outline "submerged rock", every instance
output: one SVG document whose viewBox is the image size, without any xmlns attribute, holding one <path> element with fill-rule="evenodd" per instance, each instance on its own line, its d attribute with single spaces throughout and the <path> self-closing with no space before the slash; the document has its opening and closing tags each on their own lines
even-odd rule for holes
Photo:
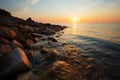
<svg viewBox="0 0 120 80">
<path fill-rule="evenodd" d="M 45 59 L 50 59 L 51 60 L 56 58 L 59 54 L 59 52 L 54 48 L 42 48 L 41 50 L 41 54 L 45 56 Z"/>
<path fill-rule="evenodd" d="M 61 43 L 61 45 L 54 47 L 56 46 L 51 46 L 52 47 L 46 46 L 45 46 L 34 55 L 36 56 L 32 59 L 33 65 L 34 66 L 31 72 L 28 77 L 28 80 L 32 80 L 36 79 L 37 80 L 104 80 L 104 67 L 102 66 L 98 63 L 93 60 L 95 59 L 89 58 L 85 58 L 80 54 L 82 53 L 79 49 L 72 45 L 66 44 L 67 45 L 62 45 Z M 35 79 L 31 79 L 31 76 L 34 76 L 34 78 Z M 54 43 L 54 45 L 58 45 L 58 43 Z M 51 44 L 52 44 L 51 42 L 50 46 Z M 49 46 L 49 43 L 48 44 Z"/>
</svg>

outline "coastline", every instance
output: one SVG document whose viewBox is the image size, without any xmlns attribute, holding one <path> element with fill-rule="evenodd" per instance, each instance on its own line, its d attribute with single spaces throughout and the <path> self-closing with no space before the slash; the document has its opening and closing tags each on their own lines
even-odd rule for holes
<svg viewBox="0 0 120 80">
<path fill-rule="evenodd" d="M 0 66 L 1 64 L 0 68 L 0 79 L 7 80 L 13 77 L 17 80 L 26 80 L 24 79 L 31 80 L 79 80 L 104 80 L 104 70 L 103 66 L 98 63 L 92 58 L 86 58 L 81 55 L 82 51 L 77 47 L 68 43 L 64 43 L 60 42 L 56 39 L 50 35 L 54 35 L 57 32 L 61 31 L 68 27 L 64 26 L 56 25 L 53 25 L 46 23 L 47 24 L 35 22 L 30 18 L 26 20 L 24 20 L 14 17 L 9 14 L 10 13 L 5 11 L 6 15 L 3 14 L 0 19 Z M 59 35 L 60 36 L 55 36 L 57 37 L 61 36 Z"/>
</svg>

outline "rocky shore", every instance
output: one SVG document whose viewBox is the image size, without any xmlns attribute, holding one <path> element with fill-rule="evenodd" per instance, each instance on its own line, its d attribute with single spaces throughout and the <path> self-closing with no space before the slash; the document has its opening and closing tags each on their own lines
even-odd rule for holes
<svg viewBox="0 0 120 80">
<path fill-rule="evenodd" d="M 83 53 L 80 49 L 75 46 L 68 43 L 64 43 L 60 42 L 51 35 L 53 35 L 57 32 L 58 32 L 68 27 L 65 26 L 55 25 L 48 23 L 42 23 L 36 22 L 29 18 L 26 20 L 21 19 L 16 17 L 14 17 L 8 12 L 2 9 L 0 9 L 0 80 L 105 80 L 104 75 L 104 66 L 103 66 L 98 63 L 92 58 L 87 58 L 81 55 L 81 53 Z M 60 36 L 55 36 L 58 37 Z"/>
</svg>

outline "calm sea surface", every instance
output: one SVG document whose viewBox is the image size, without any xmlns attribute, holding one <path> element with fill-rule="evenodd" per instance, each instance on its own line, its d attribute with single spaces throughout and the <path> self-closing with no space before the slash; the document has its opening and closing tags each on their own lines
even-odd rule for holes
<svg viewBox="0 0 120 80">
<path fill-rule="evenodd" d="M 64 34 L 59 38 L 61 40 L 59 41 L 67 42 L 71 43 L 79 47 L 80 47 L 83 52 L 83 55 L 86 57 L 91 57 L 93 58 L 98 62 L 106 67 L 106 71 L 105 72 L 106 76 L 108 79 L 109 80 L 120 80 L 120 24 L 74 24 L 72 25 L 68 25 L 69 28 L 68 28 L 64 30 Z"/>
</svg>

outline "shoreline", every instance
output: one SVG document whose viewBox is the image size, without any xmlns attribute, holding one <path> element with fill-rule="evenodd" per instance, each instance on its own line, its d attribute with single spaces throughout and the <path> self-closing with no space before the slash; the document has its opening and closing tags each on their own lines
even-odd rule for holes
<svg viewBox="0 0 120 80">
<path fill-rule="evenodd" d="M 11 14 L 10 13 L 5 11 L 6 14 L 0 15 L 0 63 L 0 79 L 4 80 L 8 80 L 12 77 L 13 77 L 17 80 L 26 80 L 24 79 L 31 80 L 79 80 L 104 80 L 104 70 L 103 66 L 98 63 L 92 58 L 86 58 L 81 55 L 82 51 L 78 48 L 75 46 L 68 43 L 63 43 L 58 41 L 58 40 L 51 36 L 52 35 L 53 35 L 57 32 L 61 31 L 68 27 L 64 26 L 56 25 L 52 25 L 49 23 L 46 24 L 42 23 L 35 22 L 30 18 L 26 19 L 28 20 L 24 20 L 11 16 Z M 61 35 L 59 35 L 55 37 L 59 37 Z"/>
</svg>

